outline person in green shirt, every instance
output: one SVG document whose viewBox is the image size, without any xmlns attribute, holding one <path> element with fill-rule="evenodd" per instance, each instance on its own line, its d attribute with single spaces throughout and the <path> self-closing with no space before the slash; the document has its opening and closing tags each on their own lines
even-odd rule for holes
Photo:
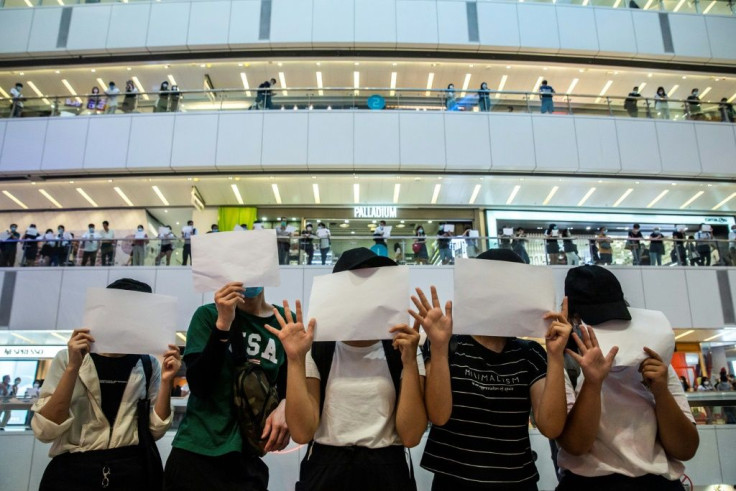
<svg viewBox="0 0 736 491">
<path fill-rule="evenodd" d="M 284 350 L 278 338 L 264 328 L 265 324 L 278 325 L 274 313 L 274 307 L 283 315 L 283 308 L 265 302 L 263 287 L 246 287 L 240 282 L 230 282 L 215 293 L 215 302 L 198 308 L 190 323 L 184 357 L 187 368 L 187 380 L 191 390 L 185 415 L 174 438 L 172 450 L 165 467 L 165 490 L 200 491 L 204 489 L 266 491 L 268 484 L 268 467 L 258 456 L 248 451 L 240 434 L 233 398 L 233 383 L 235 360 L 232 344 L 242 334 L 247 359 L 259 362 L 272 384 L 276 383 L 280 404 L 267 419 L 262 437 L 265 451 L 277 451 L 286 447 L 290 438 L 285 416 L 286 370 Z"/>
</svg>

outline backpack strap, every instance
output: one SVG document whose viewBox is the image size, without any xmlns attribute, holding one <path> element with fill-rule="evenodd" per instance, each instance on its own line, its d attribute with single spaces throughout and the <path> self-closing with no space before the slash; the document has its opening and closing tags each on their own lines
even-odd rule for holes
<svg viewBox="0 0 736 491">
<path fill-rule="evenodd" d="M 399 350 L 393 348 L 392 340 L 382 340 L 382 344 L 395 390 L 397 397 L 396 401 L 398 405 L 398 396 L 400 392 L 401 376 L 403 368 L 403 364 L 401 360 L 401 354 Z"/>
<path fill-rule="evenodd" d="M 146 354 L 147 355 L 140 355 L 140 359 L 142 364 L 145 376 L 146 388 L 146 399 L 149 400 L 149 387 L 152 376 L 152 364 L 150 356 Z"/>
<path fill-rule="evenodd" d="M 327 383 L 336 346 L 336 342 L 332 341 L 325 341 L 323 342 L 313 342 L 311 350 L 311 355 L 317 367 L 320 377 L 320 403 L 319 414 L 321 415 L 323 410 L 326 392 Z"/>
</svg>

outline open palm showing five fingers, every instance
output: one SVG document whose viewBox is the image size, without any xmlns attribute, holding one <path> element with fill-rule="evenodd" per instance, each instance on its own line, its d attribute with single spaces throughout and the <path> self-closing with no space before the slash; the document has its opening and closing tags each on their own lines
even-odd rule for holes
<svg viewBox="0 0 736 491">
<path fill-rule="evenodd" d="M 409 310 L 410 315 L 422 326 L 432 344 L 440 345 L 444 345 L 448 343 L 452 335 L 452 302 L 448 301 L 443 312 L 439 299 L 436 288 L 431 285 L 431 304 L 422 290 L 418 288 L 416 290 L 418 296 L 412 296 L 411 298 L 418 311 Z"/>
<path fill-rule="evenodd" d="M 298 299 L 296 302 L 296 320 L 293 319 L 288 302 L 284 299 L 284 316 L 281 315 L 278 310 L 274 308 L 274 313 L 281 329 L 280 330 L 268 325 L 265 326 L 270 332 L 279 338 L 289 359 L 303 359 L 311 347 L 314 337 L 315 319 L 311 319 L 306 329 L 303 323 L 303 319 L 301 303 Z"/>
<path fill-rule="evenodd" d="M 593 382 L 602 383 L 610 371 L 615 357 L 618 351 L 618 346 L 612 347 L 608 354 L 604 356 L 594 332 L 592 328 L 581 324 L 582 340 L 575 332 L 573 335 L 580 352 L 580 354 L 570 350 L 566 350 L 579 364 L 586 380 Z"/>
</svg>

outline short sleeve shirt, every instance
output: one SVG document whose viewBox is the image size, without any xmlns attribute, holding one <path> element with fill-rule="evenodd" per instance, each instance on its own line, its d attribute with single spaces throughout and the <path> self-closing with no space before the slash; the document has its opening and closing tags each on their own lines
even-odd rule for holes
<svg viewBox="0 0 736 491">
<path fill-rule="evenodd" d="M 227 350 L 218 377 L 210 382 L 214 388 L 207 397 L 199 397 L 194 394 L 190 394 L 185 415 L 173 442 L 173 446 L 199 454 L 209 456 L 219 456 L 231 452 L 241 452 L 243 444 L 235 416 L 233 401 L 233 389 L 234 365 L 232 352 Z M 259 317 L 236 310 L 236 316 L 231 328 L 232 335 L 242 331 L 248 357 L 260 360 L 261 365 L 272 383 L 276 381 L 280 367 L 285 361 L 285 353 L 279 340 L 264 327 L 266 323 L 278 329 L 279 325 L 275 317 Z M 200 353 L 204 350 L 214 329 L 217 318 L 217 310 L 215 304 L 208 304 L 197 309 L 191 321 L 187 334 L 185 355 Z M 276 307 L 283 316 L 283 308 Z"/>
<path fill-rule="evenodd" d="M 532 456 L 528 427 L 531 404 L 530 389 L 533 384 L 546 376 L 546 353 L 538 342 L 509 338 L 502 352 L 497 353 L 487 349 L 470 336 L 455 336 L 457 347 L 450 357 L 452 408 L 450 419 L 444 426 L 432 425 L 421 463 L 422 467 L 432 472 L 447 475 L 492 489 L 503 489 L 535 483 L 539 478 Z"/>
</svg>

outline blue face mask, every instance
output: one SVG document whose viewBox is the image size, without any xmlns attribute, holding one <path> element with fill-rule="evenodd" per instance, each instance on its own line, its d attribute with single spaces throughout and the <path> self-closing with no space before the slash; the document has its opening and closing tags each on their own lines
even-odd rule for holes
<svg viewBox="0 0 736 491">
<path fill-rule="evenodd" d="M 263 293 L 263 287 L 246 287 L 243 292 L 244 297 L 247 298 L 254 298 L 261 294 L 262 291 Z"/>
</svg>

